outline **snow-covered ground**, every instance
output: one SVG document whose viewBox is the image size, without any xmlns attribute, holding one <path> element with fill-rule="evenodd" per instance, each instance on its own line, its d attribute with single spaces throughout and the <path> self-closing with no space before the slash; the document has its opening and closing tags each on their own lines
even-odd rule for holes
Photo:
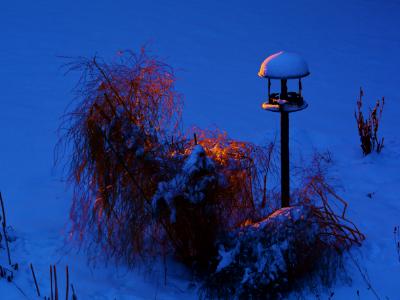
<svg viewBox="0 0 400 300">
<path fill-rule="evenodd" d="M 184 122 L 186 126 L 194 124 L 204 127 L 215 125 L 227 131 L 232 137 L 258 142 L 264 141 L 279 131 L 279 116 L 263 111 L 260 107 L 266 96 L 266 80 L 257 77 L 260 64 L 267 56 L 280 50 L 297 51 L 309 62 L 311 75 L 303 81 L 304 95 L 310 105 L 308 109 L 291 116 L 291 148 L 293 155 L 306 152 L 313 148 L 332 151 L 336 162 L 335 171 L 344 189 L 341 194 L 350 204 L 349 215 L 366 235 L 365 245 L 353 253 L 380 299 L 400 299 L 400 266 L 393 231 L 400 223 L 400 143 L 399 130 L 400 98 L 398 93 L 400 57 L 400 2 L 395 0 L 281 1 L 191 1 L 139 1 L 129 0 L 65 1 L 1 1 L 0 10 L 1 45 L 0 50 L 0 136 L 1 140 L 0 171 L 0 188 L 5 200 L 9 224 L 14 226 L 19 238 L 12 246 L 12 258 L 21 264 L 15 282 L 27 295 L 27 299 L 35 299 L 34 285 L 30 275 L 29 262 L 34 263 L 42 291 L 48 293 L 48 269 L 50 264 L 57 264 L 60 278 L 67 263 L 80 299 L 184 299 L 197 298 L 187 274 L 177 268 L 169 271 L 167 287 L 155 271 L 152 276 L 140 271 L 134 272 L 98 264 L 96 268 L 87 266 L 84 252 L 77 252 L 72 244 L 64 245 L 65 227 L 68 221 L 70 194 L 61 177 L 60 170 L 53 170 L 53 153 L 60 117 L 72 97 L 70 91 L 77 78 L 73 76 L 64 77 L 60 67 L 64 61 L 59 56 L 100 55 L 110 58 L 119 50 L 129 48 L 136 49 L 148 42 L 156 54 L 165 59 L 176 68 L 179 77 L 178 88 L 185 96 Z M 381 131 L 386 145 L 382 154 L 362 158 L 353 114 L 359 86 L 364 86 L 367 101 L 373 104 L 378 97 L 386 96 L 386 103 Z M 336 284 L 333 299 L 357 299 L 357 289 L 361 299 L 376 299 L 375 294 L 369 288 L 350 259 L 348 264 L 353 281 L 352 285 Z M 0 299 L 25 299 L 15 285 L 0 279 Z M 1 263 L 6 261 L 5 251 L 0 250 Z"/>
</svg>

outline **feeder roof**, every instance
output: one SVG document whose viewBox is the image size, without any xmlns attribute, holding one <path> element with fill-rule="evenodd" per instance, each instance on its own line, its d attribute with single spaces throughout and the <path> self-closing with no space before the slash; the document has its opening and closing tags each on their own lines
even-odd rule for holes
<svg viewBox="0 0 400 300">
<path fill-rule="evenodd" d="M 281 51 L 267 57 L 261 65 L 258 75 L 262 77 L 274 79 L 290 79 L 301 78 L 306 76 L 310 74 L 307 63 L 299 54 L 289 52 Z"/>
</svg>

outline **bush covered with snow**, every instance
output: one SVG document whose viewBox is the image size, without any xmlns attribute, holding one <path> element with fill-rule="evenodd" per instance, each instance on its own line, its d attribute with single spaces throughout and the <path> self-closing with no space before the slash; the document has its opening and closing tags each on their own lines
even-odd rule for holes
<svg viewBox="0 0 400 300">
<path fill-rule="evenodd" d="M 219 258 L 216 270 L 207 280 L 203 288 L 203 294 L 204 298 L 233 299 L 278 299 L 299 287 L 302 283 L 308 286 L 313 279 L 320 277 L 322 283 L 330 284 L 340 262 L 339 252 L 332 252 L 332 248 L 324 241 L 321 235 L 325 230 L 321 224 L 319 218 L 314 214 L 315 208 L 311 206 L 303 205 L 280 209 L 261 221 L 241 228 L 234 232 L 219 249 Z M 325 268 L 332 268 L 327 272 L 321 272 Z"/>
<path fill-rule="evenodd" d="M 275 199 L 267 193 L 267 177 L 274 174 L 274 143 L 264 147 L 231 139 L 224 133 L 217 130 L 194 129 L 194 139 L 180 131 L 181 98 L 174 88 L 175 77 L 170 67 L 143 52 L 139 54 L 129 53 L 118 63 L 109 64 L 96 58 L 79 60 L 70 65 L 70 69 L 82 71 L 82 77 L 77 91 L 80 101 L 65 118 L 63 126 L 67 130 L 60 143 L 72 151 L 72 157 L 68 157 L 70 182 L 74 185 L 73 204 L 71 210 L 72 234 L 85 244 L 92 258 L 116 259 L 131 266 L 139 259 L 171 254 L 205 281 L 204 296 L 209 297 L 235 297 L 272 298 L 294 289 L 296 284 L 323 269 L 329 269 L 325 277 L 329 279 L 336 272 L 330 266 L 341 251 L 361 242 L 363 236 L 345 216 L 346 204 L 327 183 L 321 163 L 323 156 L 317 157 L 310 169 L 304 169 L 300 187 L 292 192 L 292 207 L 276 211 Z M 330 206 L 331 199 L 337 200 L 345 206 L 343 213 L 338 215 Z"/>
<path fill-rule="evenodd" d="M 157 215 L 165 225 L 170 237 L 174 242 L 175 250 L 177 257 L 187 265 L 192 266 L 196 269 L 207 269 L 212 261 L 212 258 L 216 256 L 216 241 L 219 231 L 218 212 L 216 208 L 218 204 L 216 196 L 219 182 L 221 180 L 216 170 L 214 162 L 206 156 L 204 148 L 197 144 L 185 161 L 180 172 L 174 178 L 167 182 L 160 182 L 158 189 L 153 198 L 153 204 Z"/>
<path fill-rule="evenodd" d="M 158 219 L 162 223 L 177 257 L 194 271 L 202 274 L 214 270 L 217 257 L 219 240 L 223 238 L 238 226 L 246 221 L 251 222 L 259 217 L 256 208 L 249 197 L 240 189 L 252 187 L 246 181 L 249 175 L 243 172 L 243 168 L 235 157 L 228 158 L 229 147 L 219 148 L 221 144 L 209 148 L 211 141 L 217 144 L 219 143 L 212 139 L 205 140 L 200 138 L 199 144 L 194 146 L 190 151 L 177 175 L 169 181 L 159 183 L 158 188 L 153 197 L 152 203 Z"/>
<path fill-rule="evenodd" d="M 153 212 L 151 206 L 151 199 L 157 188 L 158 182 L 172 176 L 175 165 L 170 155 L 173 150 L 170 141 L 171 135 L 178 136 L 177 129 L 179 122 L 181 107 L 181 96 L 174 89 L 175 77 L 170 67 L 154 57 L 147 55 L 143 49 L 140 53 L 124 52 L 113 63 L 108 63 L 98 58 L 80 58 L 67 65 L 68 70 L 80 72 L 81 77 L 76 90 L 78 100 L 64 118 L 59 146 L 60 154 L 66 148 L 72 152 L 67 158 L 69 169 L 68 177 L 74 188 L 73 201 L 71 212 L 72 227 L 71 232 L 86 245 L 92 258 L 115 258 L 131 265 L 136 260 L 138 255 L 153 253 L 153 243 L 158 237 L 158 229 L 153 224 Z"/>
<path fill-rule="evenodd" d="M 79 101 L 65 117 L 62 126 L 63 134 L 58 149 L 72 151 L 72 156 L 66 156 L 69 167 L 69 179 L 74 188 L 73 204 L 71 210 L 72 234 L 85 244 L 92 258 L 115 258 L 131 265 L 139 258 L 155 256 L 169 249 L 188 266 L 201 265 L 206 268 L 210 264 L 209 258 L 215 254 L 215 240 L 221 230 L 228 230 L 248 220 L 253 221 L 258 218 L 257 204 L 265 191 L 261 178 L 268 174 L 271 147 L 259 147 L 250 143 L 235 141 L 218 131 L 195 130 L 197 136 L 196 141 L 181 132 L 180 116 L 182 105 L 180 94 L 174 88 L 175 78 L 172 69 L 160 60 L 148 55 L 144 50 L 137 54 L 128 51 L 111 64 L 98 58 L 77 60 L 68 65 L 70 70 L 81 72 L 81 79 L 76 90 Z"/>
<path fill-rule="evenodd" d="M 341 262 L 343 252 L 355 245 L 360 245 L 365 237 L 346 216 L 347 202 L 335 193 L 335 189 L 331 186 L 328 171 L 332 161 L 332 156 L 328 153 L 315 153 L 310 163 L 304 163 L 297 171 L 296 177 L 298 184 L 292 194 L 293 206 L 280 209 L 256 222 L 244 224 L 237 229 L 230 232 L 220 242 L 218 262 L 214 271 L 206 280 L 202 290 L 204 298 L 233 299 L 279 299 L 292 292 L 302 289 L 312 289 L 316 286 L 330 286 L 334 281 L 339 271 L 344 271 Z"/>
</svg>

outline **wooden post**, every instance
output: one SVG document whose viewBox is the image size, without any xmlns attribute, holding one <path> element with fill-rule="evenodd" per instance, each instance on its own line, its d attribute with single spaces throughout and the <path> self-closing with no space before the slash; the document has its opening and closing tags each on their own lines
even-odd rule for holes
<svg viewBox="0 0 400 300">
<path fill-rule="evenodd" d="M 289 179 L 290 181 L 289 172 L 289 113 L 282 110 L 281 113 L 281 207 L 286 207 L 290 206 L 290 186 Z M 286 100 L 287 100 L 287 80 L 282 78 L 281 83 L 281 93 L 280 98 Z"/>
<path fill-rule="evenodd" d="M 300 77 L 298 82 L 299 90 L 299 95 L 301 98 L 302 94 L 302 85 Z"/>
<path fill-rule="evenodd" d="M 290 204 L 290 190 L 289 179 L 290 181 L 289 172 L 289 114 L 286 112 L 281 112 L 281 207 L 288 207 Z"/>
</svg>

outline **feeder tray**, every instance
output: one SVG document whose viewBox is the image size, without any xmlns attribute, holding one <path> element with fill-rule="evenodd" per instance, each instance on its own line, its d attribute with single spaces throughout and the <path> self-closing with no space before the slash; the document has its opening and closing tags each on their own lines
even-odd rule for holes
<svg viewBox="0 0 400 300">
<path fill-rule="evenodd" d="M 307 108 L 308 107 L 308 103 L 304 101 L 302 105 L 292 104 L 286 100 L 280 99 L 279 98 L 276 104 L 272 104 L 268 101 L 263 103 L 262 106 L 263 109 L 268 111 L 275 112 L 289 112 L 287 113 L 300 111 Z"/>
</svg>

